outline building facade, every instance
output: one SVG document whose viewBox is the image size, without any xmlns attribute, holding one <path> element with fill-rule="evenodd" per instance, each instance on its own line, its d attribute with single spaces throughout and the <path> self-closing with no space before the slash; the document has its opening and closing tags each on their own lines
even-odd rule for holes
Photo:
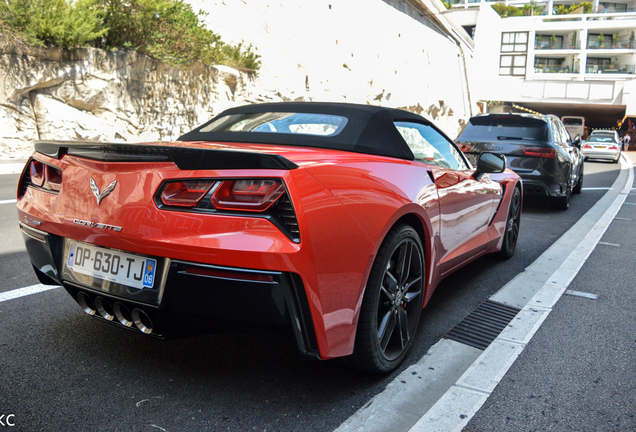
<svg viewBox="0 0 636 432">
<path fill-rule="evenodd" d="M 596 2 L 587 7 L 590 13 L 585 13 L 585 2 L 579 7 L 566 2 L 554 1 L 540 3 L 508 2 L 507 5 L 516 6 L 528 15 L 501 18 L 492 8 L 493 2 L 466 0 L 455 4 L 449 14 L 474 36 L 475 44 L 475 62 L 477 67 L 473 75 L 473 92 L 479 100 L 505 102 L 524 109 L 547 113 L 584 116 L 592 129 L 622 129 L 624 133 L 631 122 L 636 123 L 636 94 L 636 11 L 634 3 L 610 3 Z"/>
</svg>

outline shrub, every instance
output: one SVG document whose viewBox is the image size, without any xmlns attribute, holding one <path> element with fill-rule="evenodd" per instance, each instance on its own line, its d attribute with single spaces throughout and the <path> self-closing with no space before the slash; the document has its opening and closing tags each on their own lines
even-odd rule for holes
<svg viewBox="0 0 636 432">
<path fill-rule="evenodd" d="M 554 14 L 558 15 L 562 15 L 570 13 L 574 11 L 580 7 L 584 7 L 584 13 L 590 13 L 594 4 L 584 1 L 577 4 L 573 4 L 568 7 L 564 5 L 560 5 L 554 9 Z"/>
<path fill-rule="evenodd" d="M 179 0 L 0 0 L 0 24 L 13 30 L 14 34 L 32 45 L 54 45 L 61 47 L 95 46 L 108 49 L 121 48 L 134 49 L 174 65 L 187 66 L 199 61 L 207 64 L 222 63 L 254 74 L 261 67 L 260 57 L 251 45 L 245 46 L 241 43 L 234 45 L 225 44 L 219 35 L 207 29 L 201 21 L 204 12 L 195 13 L 190 5 Z"/>
<path fill-rule="evenodd" d="M 103 26 L 103 11 L 96 5 L 94 0 L 78 0 L 72 4 L 68 4 L 65 0 L 5 0 L 0 2 L 0 20 L 19 35 L 24 36 L 28 44 L 35 45 L 51 44 L 59 47 L 84 46 L 106 34 L 107 30 Z"/>
<path fill-rule="evenodd" d="M 504 18 L 516 16 L 520 16 L 524 13 L 520 9 L 514 6 L 509 6 L 502 3 L 497 3 L 491 6 L 502 18 Z"/>
</svg>

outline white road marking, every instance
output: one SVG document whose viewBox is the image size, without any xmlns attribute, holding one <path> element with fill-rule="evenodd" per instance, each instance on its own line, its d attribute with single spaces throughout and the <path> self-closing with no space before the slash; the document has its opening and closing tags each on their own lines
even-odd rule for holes
<svg viewBox="0 0 636 432">
<path fill-rule="evenodd" d="M 611 190 L 611 187 L 585 187 L 580 189 L 583 191 L 602 190 Z"/>
<path fill-rule="evenodd" d="M 614 185 L 622 183 L 626 170 L 628 178 L 622 191 L 605 196 L 551 247 L 528 268 L 532 267 L 539 261 L 555 260 L 559 254 L 566 257 L 532 297 L 530 301 L 526 301 L 521 311 L 510 324 L 466 371 L 461 377 L 410 430 L 410 432 L 441 431 L 461 431 L 485 402 L 547 317 L 556 303 L 575 277 L 602 237 L 625 201 L 634 181 L 634 171 L 621 158 L 621 172 Z M 525 270 L 490 299 L 506 298 L 520 301 L 519 294 L 514 293 L 519 277 L 529 272 Z M 525 277 L 525 284 L 532 284 L 531 278 L 539 279 L 544 268 L 535 268 L 532 273 Z M 587 227 L 587 232 L 582 239 L 577 234 L 583 225 Z"/>
<path fill-rule="evenodd" d="M 616 247 L 620 247 L 621 246 L 620 244 L 616 244 L 607 242 L 603 242 L 599 241 L 598 244 L 603 245 Z"/>
<path fill-rule="evenodd" d="M 43 292 L 54 289 L 60 288 L 60 286 L 54 285 L 49 285 L 38 284 L 5 292 L 0 293 L 0 303 L 10 300 L 26 296 Z"/>
<path fill-rule="evenodd" d="M 17 199 L 11 199 L 7 200 L 0 200 L 0 204 L 12 204 L 17 203 Z"/>
<path fill-rule="evenodd" d="M 589 293 L 571 290 L 567 290 L 566 289 L 565 294 L 573 296 L 581 297 L 595 300 L 598 299 L 598 295 L 596 294 Z"/>
</svg>

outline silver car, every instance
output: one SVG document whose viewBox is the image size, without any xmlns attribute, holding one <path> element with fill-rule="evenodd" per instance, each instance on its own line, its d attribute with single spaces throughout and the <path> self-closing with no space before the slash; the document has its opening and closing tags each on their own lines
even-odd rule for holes
<svg viewBox="0 0 636 432">
<path fill-rule="evenodd" d="M 592 132 L 582 147 L 582 153 L 585 159 L 597 159 L 610 160 L 614 163 L 617 163 L 621 155 L 621 144 L 617 132 L 609 130 L 603 131 L 598 130 Z"/>
</svg>

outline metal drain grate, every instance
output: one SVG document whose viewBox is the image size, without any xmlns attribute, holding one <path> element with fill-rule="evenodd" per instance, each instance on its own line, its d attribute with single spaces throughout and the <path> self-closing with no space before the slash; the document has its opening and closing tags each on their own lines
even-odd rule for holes
<svg viewBox="0 0 636 432">
<path fill-rule="evenodd" d="M 445 335 L 444 338 L 454 340 L 474 347 L 483 350 L 493 341 L 518 313 L 519 309 L 489 300 L 486 300 Z"/>
</svg>

